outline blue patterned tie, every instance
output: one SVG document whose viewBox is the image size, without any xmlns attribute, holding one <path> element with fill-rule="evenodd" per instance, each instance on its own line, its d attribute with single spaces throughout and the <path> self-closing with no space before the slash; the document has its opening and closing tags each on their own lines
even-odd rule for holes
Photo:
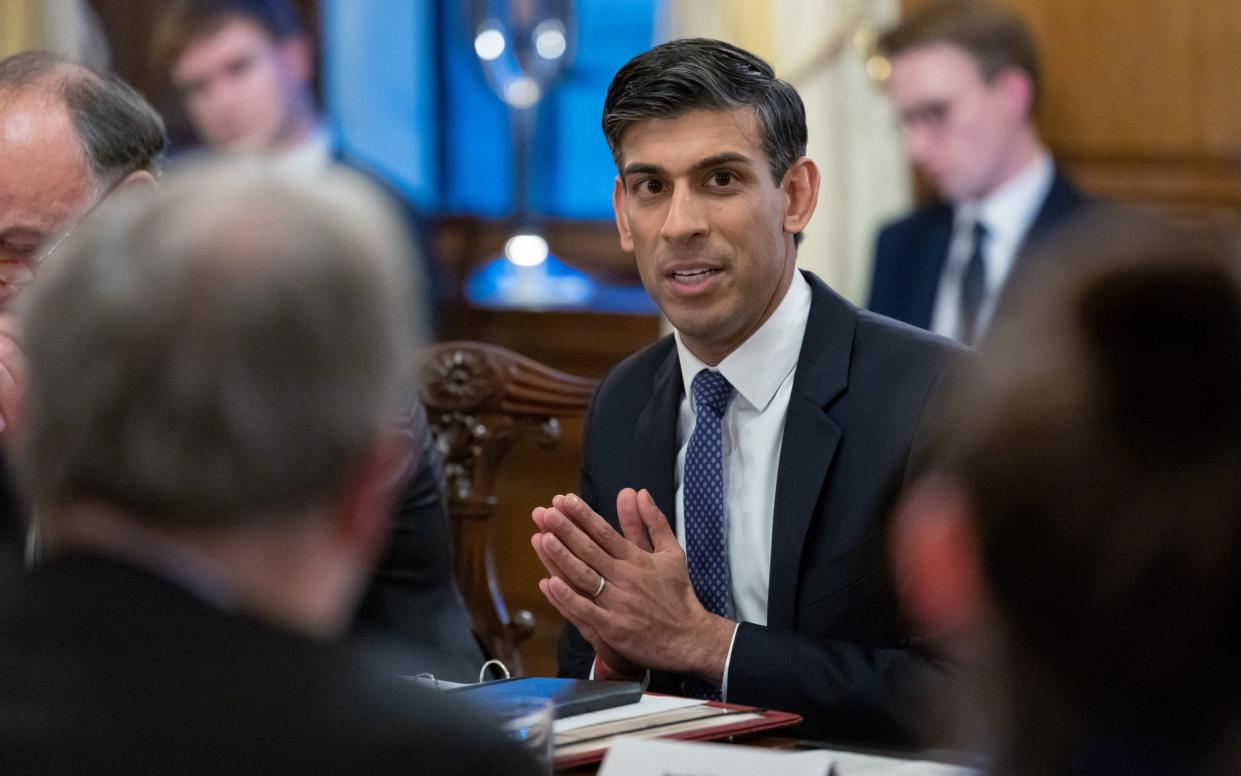
<svg viewBox="0 0 1241 776">
<path fill-rule="evenodd" d="M 684 466 L 684 497 L 685 539 L 689 576 L 698 599 L 708 611 L 723 616 L 727 616 L 730 597 L 730 586 L 724 518 L 724 500 L 721 455 L 721 431 L 722 419 L 735 390 L 720 373 L 704 369 L 694 377 L 692 384 L 696 421 L 689 443 Z M 692 677 L 686 679 L 682 692 L 692 697 L 719 699 L 719 691 L 707 683 Z"/>
</svg>

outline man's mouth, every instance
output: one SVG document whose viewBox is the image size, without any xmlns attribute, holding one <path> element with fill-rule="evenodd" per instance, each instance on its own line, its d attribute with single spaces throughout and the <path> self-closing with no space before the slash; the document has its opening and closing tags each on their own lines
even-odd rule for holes
<svg viewBox="0 0 1241 776">
<path fill-rule="evenodd" d="M 696 280 L 703 279 L 720 271 L 713 268 L 700 268 L 698 269 L 673 271 L 671 275 L 674 279 L 686 282 L 692 282 Z"/>
</svg>

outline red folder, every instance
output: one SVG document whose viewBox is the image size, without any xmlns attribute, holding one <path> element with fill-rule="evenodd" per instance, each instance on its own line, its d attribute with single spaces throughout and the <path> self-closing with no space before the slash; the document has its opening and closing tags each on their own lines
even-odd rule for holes
<svg viewBox="0 0 1241 776">
<path fill-rule="evenodd" d="M 582 751 L 582 746 L 594 741 L 577 742 L 572 753 L 561 755 L 559 746 L 555 761 L 556 769 L 565 769 L 598 762 L 605 756 L 612 739 L 616 737 L 652 737 L 685 740 L 717 740 L 749 735 L 798 724 L 803 718 L 797 714 L 734 704 L 711 702 L 689 709 L 723 709 L 715 715 L 677 722 L 662 722 L 659 718 L 669 716 L 669 712 L 651 715 L 648 725 L 642 725 L 648 718 L 637 718 L 625 721 L 638 727 L 627 732 L 601 737 L 597 746 Z M 697 726 L 691 730 L 678 729 L 686 726 Z M 581 733 L 591 729 L 583 728 L 574 732 Z M 712 720 L 719 724 L 709 724 Z"/>
</svg>

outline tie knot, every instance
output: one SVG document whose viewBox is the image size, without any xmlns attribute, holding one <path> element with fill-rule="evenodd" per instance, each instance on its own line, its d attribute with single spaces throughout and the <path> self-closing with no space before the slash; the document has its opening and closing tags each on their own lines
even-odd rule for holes
<svg viewBox="0 0 1241 776">
<path fill-rule="evenodd" d="M 980 220 L 975 220 L 972 231 L 974 239 L 977 243 L 980 243 L 988 237 L 989 231 L 985 223 Z"/>
<path fill-rule="evenodd" d="M 715 371 L 704 369 L 693 378 L 692 389 L 696 409 L 699 413 L 704 408 L 708 409 L 717 419 L 722 417 L 733 394 L 734 388 L 723 375 Z"/>
</svg>

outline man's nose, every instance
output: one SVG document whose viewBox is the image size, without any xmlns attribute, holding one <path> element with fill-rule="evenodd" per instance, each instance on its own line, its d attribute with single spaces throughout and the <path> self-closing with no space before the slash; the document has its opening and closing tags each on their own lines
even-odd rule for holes
<svg viewBox="0 0 1241 776">
<path fill-rule="evenodd" d="M 924 125 L 919 124 L 912 126 L 905 126 L 902 131 L 902 139 L 907 155 L 915 162 L 921 164 L 926 162 L 932 152 L 933 147 L 932 134 Z"/>
<path fill-rule="evenodd" d="M 238 99 L 238 89 L 226 79 L 218 79 L 210 85 L 204 100 L 210 111 L 217 115 L 222 112 L 229 113 L 233 111 Z"/>
<path fill-rule="evenodd" d="M 671 194 L 662 234 L 668 240 L 679 241 L 706 234 L 709 229 L 705 213 L 706 203 L 687 186 L 678 186 Z"/>
</svg>

